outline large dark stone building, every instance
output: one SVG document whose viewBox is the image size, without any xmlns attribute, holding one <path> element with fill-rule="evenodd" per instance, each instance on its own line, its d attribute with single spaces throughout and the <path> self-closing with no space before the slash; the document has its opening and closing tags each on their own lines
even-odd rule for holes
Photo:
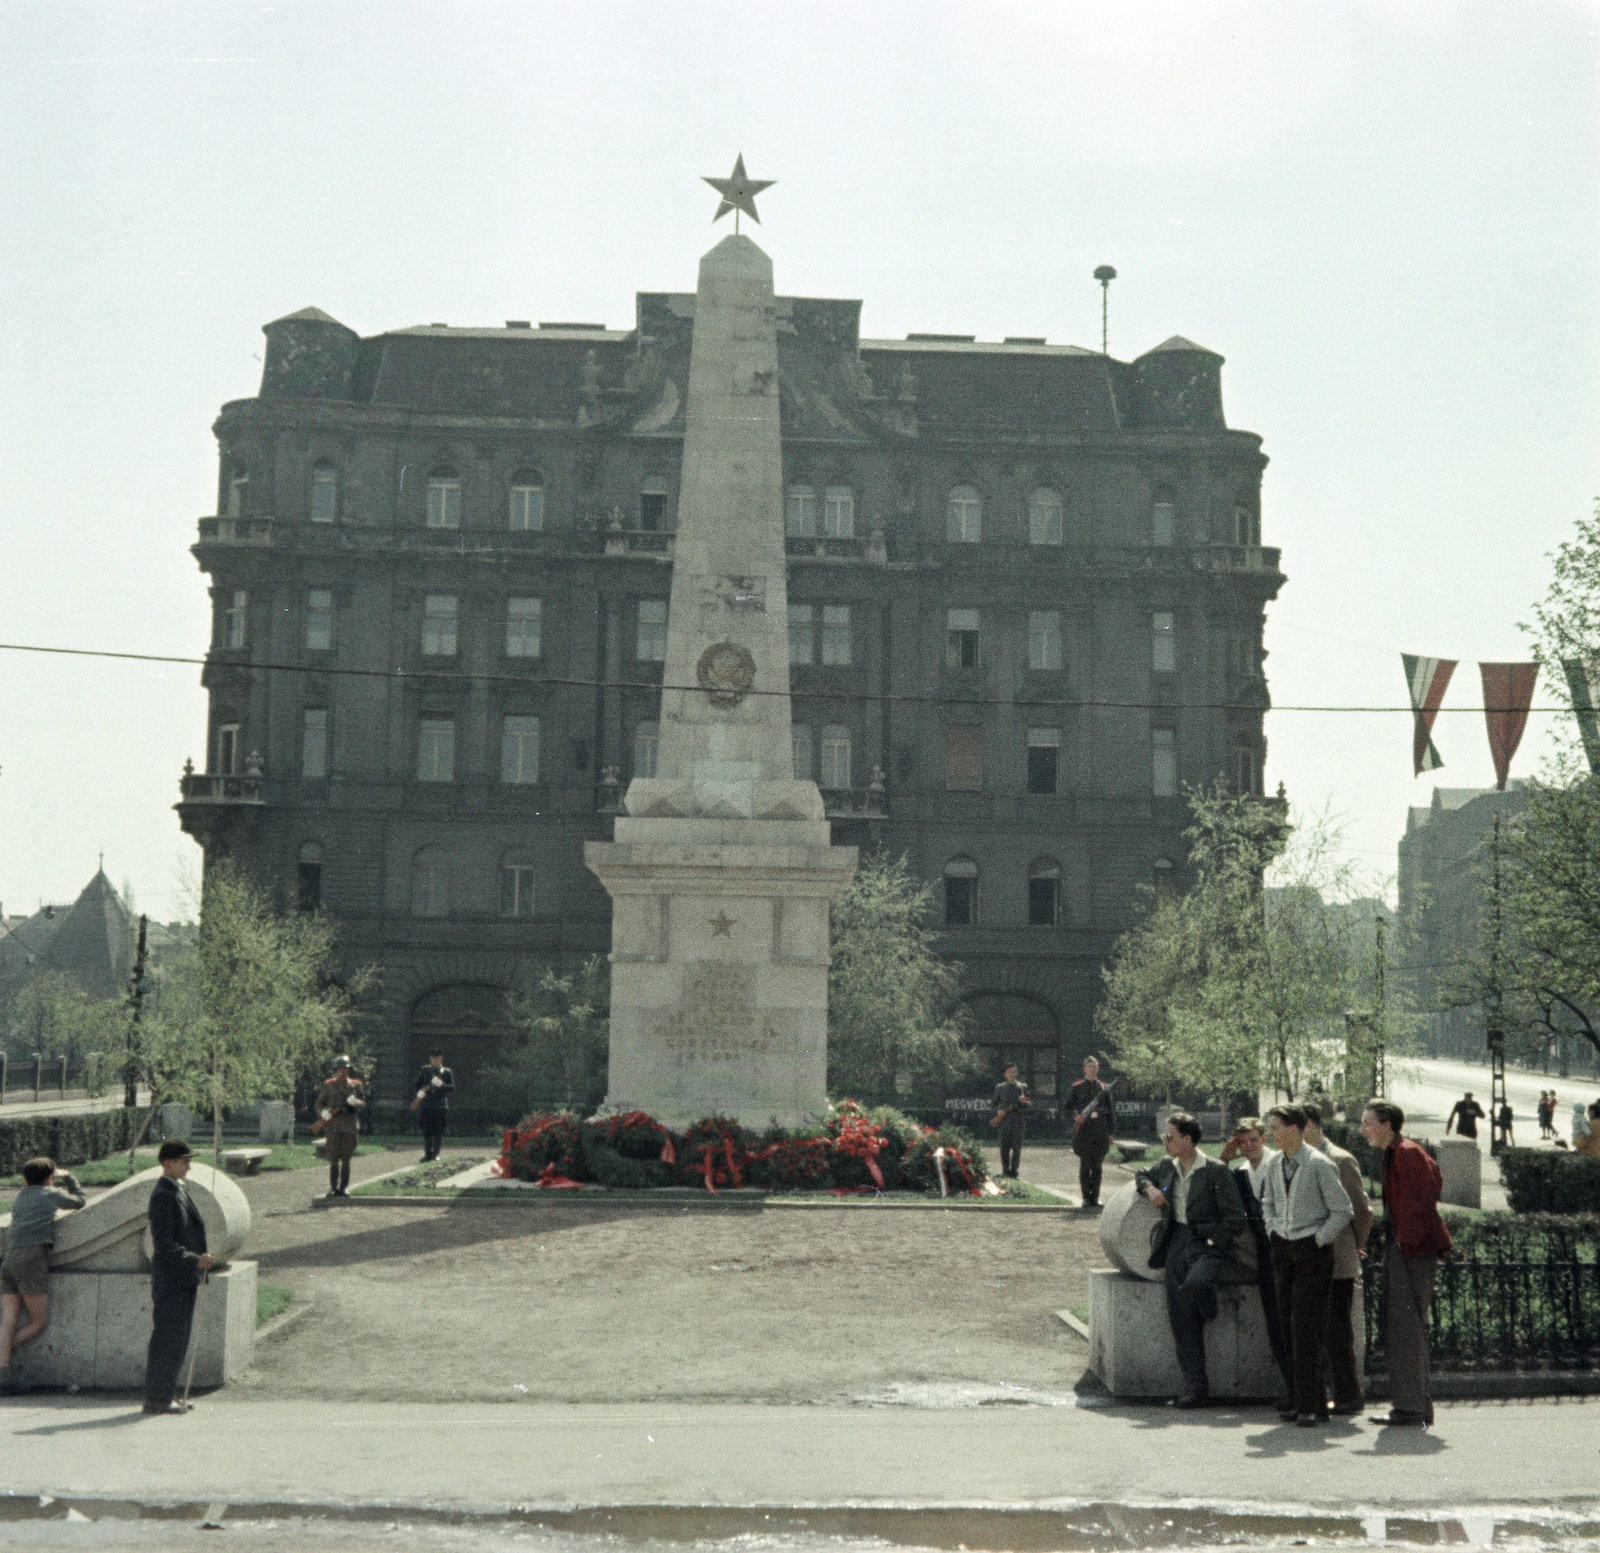
<svg viewBox="0 0 1600 1553">
<path fill-rule="evenodd" d="M 582 861 L 582 842 L 606 837 L 628 780 L 652 769 L 694 297 L 642 293 L 633 330 L 510 321 L 505 328 L 412 327 L 365 339 L 313 308 L 269 324 L 261 394 L 222 409 L 218 515 L 202 518 L 195 553 L 215 600 L 205 772 L 185 775 L 180 818 L 213 857 L 232 851 L 301 905 L 321 904 L 339 920 L 350 956 L 382 966 L 381 1090 L 394 1099 L 431 1041 L 470 1076 L 503 1030 L 502 994 L 522 964 L 569 964 L 608 946 L 610 901 Z M 1224 424 L 1219 355 L 1176 337 L 1131 363 L 1040 340 L 913 335 L 902 341 L 858 339 L 859 302 L 785 298 L 778 299 L 797 771 L 820 781 L 839 842 L 883 846 L 935 884 L 949 953 L 966 964 L 977 1037 L 993 1059 L 1013 1052 L 1039 1093 L 1056 1092 L 1089 1045 L 1103 958 L 1153 885 L 1184 875 L 1184 785 L 1218 778 L 1259 792 L 1264 754 L 1263 611 L 1282 583 L 1278 551 L 1260 545 L 1261 439 Z"/>
</svg>

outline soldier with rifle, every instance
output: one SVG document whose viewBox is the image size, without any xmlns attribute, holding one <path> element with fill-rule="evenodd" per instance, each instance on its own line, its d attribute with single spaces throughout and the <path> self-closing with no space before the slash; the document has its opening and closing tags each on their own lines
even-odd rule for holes
<svg viewBox="0 0 1600 1553">
<path fill-rule="evenodd" d="M 1114 1104 L 1110 1097 L 1113 1084 L 1100 1081 L 1098 1059 L 1091 1055 L 1084 1059 L 1082 1078 L 1070 1087 L 1068 1099 L 1073 1128 L 1072 1146 L 1079 1159 L 1079 1176 L 1083 1207 L 1087 1209 L 1099 1209 L 1103 1164 L 1111 1144 L 1115 1117 Z"/>
<path fill-rule="evenodd" d="M 1025 1084 L 1019 1081 L 1019 1066 L 1009 1062 L 1003 1069 L 1003 1080 L 995 1089 L 992 1102 L 994 1109 L 989 1125 L 997 1130 L 1003 1176 L 1013 1179 L 1018 1177 L 1020 1154 L 1025 1125 L 1025 1113 L 1032 1103 Z"/>
<path fill-rule="evenodd" d="M 315 1135 L 325 1133 L 331 1196 L 348 1195 L 351 1161 L 355 1153 L 360 1131 L 360 1115 L 365 1106 L 364 1086 L 360 1080 L 352 1076 L 350 1056 L 339 1056 L 334 1060 L 332 1076 L 321 1086 L 316 1100 L 317 1118 L 309 1130 Z"/>
</svg>

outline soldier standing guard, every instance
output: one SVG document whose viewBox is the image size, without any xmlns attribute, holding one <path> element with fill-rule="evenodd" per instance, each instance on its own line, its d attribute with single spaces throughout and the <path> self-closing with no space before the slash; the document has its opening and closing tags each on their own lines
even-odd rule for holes
<svg viewBox="0 0 1600 1553">
<path fill-rule="evenodd" d="M 1100 1081 L 1098 1059 L 1091 1054 L 1084 1061 L 1082 1078 L 1070 1087 L 1069 1100 L 1073 1129 L 1072 1147 L 1079 1159 L 1080 1190 L 1084 1209 L 1098 1208 L 1104 1161 L 1111 1145 L 1115 1114 L 1109 1085 Z"/>
<path fill-rule="evenodd" d="M 1021 1148 L 1025 1126 L 1025 1113 L 1031 1102 L 1026 1086 L 1018 1079 L 1019 1069 L 1017 1063 L 1008 1063 L 1003 1070 L 1003 1080 L 994 1090 L 991 1126 L 997 1129 L 1003 1176 L 1014 1179 L 1018 1178 Z"/>
<path fill-rule="evenodd" d="M 422 1163 L 438 1159 L 449 1118 L 449 1096 L 454 1087 L 453 1071 L 444 1064 L 444 1054 L 442 1050 L 429 1053 L 428 1061 L 420 1070 L 414 1086 L 416 1092 L 411 1107 L 418 1112 L 423 1141 Z"/>
<path fill-rule="evenodd" d="M 347 1195 L 350 1176 L 350 1163 L 355 1153 L 360 1129 L 360 1114 L 366 1104 L 361 1080 L 352 1077 L 350 1056 L 343 1055 L 335 1059 L 332 1074 L 319 1091 L 316 1103 L 318 1117 L 311 1127 L 312 1134 L 325 1133 L 331 1195 L 340 1196 Z"/>
</svg>

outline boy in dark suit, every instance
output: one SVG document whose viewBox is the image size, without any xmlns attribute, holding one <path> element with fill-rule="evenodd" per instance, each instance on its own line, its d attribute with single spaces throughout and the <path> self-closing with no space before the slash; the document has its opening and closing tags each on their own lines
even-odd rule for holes
<svg viewBox="0 0 1600 1553">
<path fill-rule="evenodd" d="M 198 1289 L 203 1274 L 216 1265 L 208 1250 L 204 1221 L 184 1184 L 193 1154 L 186 1141 L 172 1138 L 162 1143 L 157 1154 L 163 1177 L 152 1188 L 148 1209 L 152 1240 L 152 1288 L 153 1328 L 147 1356 L 144 1414 L 183 1414 L 190 1406 L 177 1398 L 179 1374 L 189 1344 Z"/>
</svg>

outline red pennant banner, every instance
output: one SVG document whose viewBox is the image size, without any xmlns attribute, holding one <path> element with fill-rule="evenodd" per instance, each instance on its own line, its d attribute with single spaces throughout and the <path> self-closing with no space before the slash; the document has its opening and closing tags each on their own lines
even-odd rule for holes
<svg viewBox="0 0 1600 1553">
<path fill-rule="evenodd" d="M 1485 713 L 1490 748 L 1497 779 L 1497 790 L 1505 791 L 1510 764 L 1524 732 L 1539 669 L 1538 663 L 1480 663 Z"/>
</svg>

